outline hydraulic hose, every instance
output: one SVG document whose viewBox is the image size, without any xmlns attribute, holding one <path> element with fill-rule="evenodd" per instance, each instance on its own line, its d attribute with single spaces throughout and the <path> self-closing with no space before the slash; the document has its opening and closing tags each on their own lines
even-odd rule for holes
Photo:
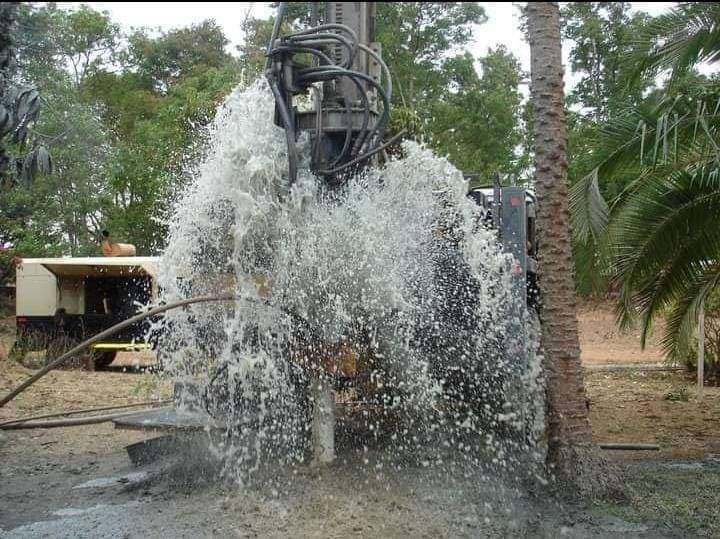
<svg viewBox="0 0 720 539">
<path fill-rule="evenodd" d="M 14 389 L 0 400 L 0 409 L 49 372 L 60 365 L 69 358 L 93 344 L 114 334 L 129 326 L 148 318 L 176 308 L 198 303 L 224 301 L 233 301 L 239 298 L 234 295 L 219 295 L 215 296 L 202 296 L 180 300 L 156 307 L 127 319 L 101 332 L 77 345 L 54 360 Z"/>
<path fill-rule="evenodd" d="M 0 430 L 19 430 L 41 428 L 51 428 L 75 426 L 103 423 L 115 419 L 140 414 L 147 411 L 154 410 L 158 408 L 147 408 L 147 409 L 96 416 L 83 417 L 77 418 L 71 418 L 48 421 L 16 422 L 0 426 Z"/>
<path fill-rule="evenodd" d="M 286 103 L 275 79 L 271 74 L 268 78 L 283 124 L 286 136 L 286 141 L 288 149 L 288 172 L 290 185 L 294 184 L 297 177 L 297 150 L 295 140 L 295 132 L 294 125 L 291 118 L 289 109 Z"/>
<path fill-rule="evenodd" d="M 331 170 L 323 171 L 319 171 L 320 174 L 330 174 L 339 172 L 351 167 L 371 157 L 375 154 L 387 148 L 397 142 L 399 139 L 407 133 L 403 130 L 385 143 L 346 163 Z"/>
<path fill-rule="evenodd" d="M 385 92 L 381 85 L 376 81 L 363 73 L 346 70 L 331 66 L 323 66 L 315 68 L 309 68 L 299 71 L 300 80 L 308 82 L 325 80 L 343 76 L 346 76 L 363 80 L 375 86 L 383 102 L 383 110 L 380 119 L 367 139 L 372 142 L 373 138 L 377 136 L 381 138 L 389 118 L 389 101 Z M 367 153 L 356 158 L 357 161 L 361 161 L 370 155 Z M 334 168 L 327 171 L 322 171 L 322 173 L 332 174 L 338 171 Z M 374 150 L 371 154 L 378 153 Z"/>
<path fill-rule="evenodd" d="M 362 162 L 386 148 L 382 143 L 383 134 L 389 122 L 389 114 L 393 88 L 390 70 L 379 54 L 364 43 L 359 42 L 357 32 L 344 24 L 326 23 L 280 37 L 281 23 L 287 3 L 280 3 L 267 52 L 266 74 L 276 101 L 276 113 L 287 135 L 289 184 L 293 184 L 297 177 L 299 160 L 296 138 L 298 128 L 293 110 L 293 96 L 303 92 L 317 83 L 334 83 L 342 78 L 349 79 L 357 88 L 363 111 L 362 126 L 358 131 L 353 124 L 354 112 L 353 103 L 345 99 L 345 110 L 347 121 L 345 139 L 338 153 L 326 163 L 320 164 L 320 145 L 324 129 L 322 118 L 317 118 L 310 167 L 315 173 L 329 176 Z M 372 60 L 381 67 L 384 82 L 352 68 L 359 50 L 366 54 L 368 63 Z M 370 127 L 371 107 L 366 90 L 368 85 L 374 88 L 382 103 L 382 110 L 376 124 Z M 312 54 L 311 66 L 304 69 L 295 62 L 294 54 Z M 316 94 L 315 114 L 321 117 L 323 113 L 323 102 L 318 103 Z M 337 101 L 337 96 L 330 92 L 331 99 Z"/>
<path fill-rule="evenodd" d="M 172 400 L 162 400 L 160 401 L 152 401 L 111 406 L 95 408 L 58 412 L 4 421 L 0 423 L 0 429 L 7 428 L 7 426 L 22 423 L 28 423 L 37 421 L 43 419 L 48 419 L 58 417 L 63 417 L 71 415 L 83 414 L 97 412 L 133 408 L 143 406 L 155 406 L 163 404 L 169 404 L 173 402 Z"/>
<path fill-rule="evenodd" d="M 359 42 L 358 47 L 369 55 L 378 62 L 385 74 L 386 80 L 386 85 L 385 92 L 387 96 L 388 101 L 391 101 L 392 95 L 392 80 L 390 72 L 388 66 L 378 54 L 370 48 L 363 44 Z"/>
<path fill-rule="evenodd" d="M 285 2 L 280 2 L 277 11 L 276 18 L 274 22 L 273 29 L 270 41 L 269 41 L 266 53 L 267 57 L 265 69 L 266 71 L 270 69 L 272 61 L 271 51 L 278 36 L 280 31 L 283 16 L 285 7 Z"/>
</svg>

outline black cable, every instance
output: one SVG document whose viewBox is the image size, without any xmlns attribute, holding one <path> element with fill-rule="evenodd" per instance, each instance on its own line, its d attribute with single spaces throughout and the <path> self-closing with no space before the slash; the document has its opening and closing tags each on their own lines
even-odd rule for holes
<svg viewBox="0 0 720 539">
<path fill-rule="evenodd" d="M 266 53 L 267 57 L 265 69 L 266 71 L 270 68 L 272 61 L 272 57 L 270 53 L 278 36 L 281 27 L 281 23 L 284 12 L 285 6 L 285 2 L 280 2 L 278 6 L 276 17 L 273 28 L 270 41 L 269 41 Z"/>
<path fill-rule="evenodd" d="M 347 126 L 346 135 L 343 148 L 336 158 L 330 165 L 331 168 L 337 165 L 345 155 L 352 139 L 352 111 L 351 104 L 347 99 L 345 101 L 347 120 Z M 290 46 L 284 46 L 273 49 L 272 53 L 281 52 L 306 52 L 316 55 L 326 61 L 331 62 L 330 58 L 320 51 L 304 47 Z M 363 134 L 367 131 L 367 127 L 369 123 L 369 103 L 362 86 L 358 81 L 351 77 L 359 91 L 365 106 L 365 113 L 362 126 Z M 316 136 L 313 145 L 313 160 L 317 165 L 319 158 L 319 148 L 322 131 L 322 127 L 316 127 Z M 321 120 L 322 110 L 321 103 L 316 105 L 316 113 L 320 122 Z M 329 65 L 334 66 L 334 64 Z"/>
<path fill-rule="evenodd" d="M 340 76 L 348 77 L 356 86 L 363 102 L 363 110 L 364 114 L 360 132 L 363 136 L 359 136 L 356 142 L 353 146 L 353 151 L 352 156 L 356 150 L 357 141 L 363 139 L 368 130 L 369 120 L 369 101 L 363 87 L 359 81 L 349 73 L 342 73 Z M 352 113 L 351 102 L 347 99 L 345 99 L 347 118 L 348 118 L 345 141 L 342 149 L 335 160 L 330 164 L 330 168 L 334 167 L 340 162 L 347 152 L 352 138 L 353 125 L 352 124 Z"/>
<path fill-rule="evenodd" d="M 334 29 L 343 31 L 347 33 L 350 37 L 353 42 L 357 43 L 358 41 L 357 34 L 349 27 L 345 25 L 334 23 L 328 23 L 322 25 L 292 33 L 287 36 L 289 38 L 293 38 L 299 36 L 303 36 L 315 33 L 326 30 L 332 30 Z"/>
<path fill-rule="evenodd" d="M 354 83 L 358 90 L 363 103 L 363 109 L 364 115 L 360 135 L 353 146 L 353 156 L 360 150 L 360 144 L 367 136 L 369 121 L 369 111 L 370 105 L 365 90 L 362 85 L 357 79 L 355 72 L 350 72 L 338 67 L 337 77 L 347 77 Z M 331 168 L 335 167 L 342 159 L 346 154 L 352 139 L 352 132 L 353 128 L 351 103 L 346 100 L 347 126 L 345 142 L 342 149 L 335 160 L 330 165 Z M 319 143 L 320 133 L 316 133 L 316 143 L 314 146 L 314 155 Z M 319 66 L 323 68 L 336 66 Z M 327 78 L 323 77 L 318 82 Z M 295 46 L 290 49 L 298 49 Z"/>
<path fill-rule="evenodd" d="M 320 33 L 324 30 L 339 30 L 345 32 L 350 36 L 350 40 L 347 40 L 351 45 L 349 62 L 346 68 L 351 68 L 357 54 L 357 50 L 359 46 L 357 35 L 353 30 L 345 25 L 332 23 L 330 24 L 326 24 L 294 33 L 287 36 L 290 39 L 310 37 L 325 36 L 336 36 L 340 37 L 339 34 L 332 34 Z"/>
<path fill-rule="evenodd" d="M 334 78 L 334 76 L 341 76 L 352 75 L 368 82 L 376 88 L 383 101 L 383 111 L 381 117 L 370 136 L 370 140 L 377 135 L 381 138 L 385 127 L 389 119 L 389 103 L 386 93 L 380 84 L 372 78 L 365 74 L 360 72 L 322 66 L 317 68 L 307 68 L 299 71 L 299 80 L 304 81 L 314 80 L 318 81 L 323 80 L 327 80 L 327 77 Z"/>
<path fill-rule="evenodd" d="M 330 80 L 339 77 L 348 77 L 356 86 L 363 103 L 363 113 L 364 111 L 362 126 L 358 137 L 353 147 L 352 156 L 359 150 L 358 143 L 365 139 L 368 131 L 369 119 L 369 111 L 370 105 L 365 90 L 362 85 L 352 73 L 345 70 L 340 70 L 336 77 L 332 77 Z M 342 159 L 347 152 L 352 136 L 353 125 L 352 124 L 352 111 L 350 102 L 346 99 L 346 111 L 348 115 L 348 120 L 344 145 L 337 157 L 330 165 L 331 168 L 335 167 Z M 317 81 L 327 80 L 324 78 Z"/>
<path fill-rule="evenodd" d="M 323 129 L 322 106 L 321 91 L 314 87 L 312 88 L 315 99 L 316 129 L 315 139 L 313 143 L 312 154 L 312 163 L 318 163 L 320 156 L 320 145 Z"/>
<path fill-rule="evenodd" d="M 335 167 L 345 155 L 349 148 L 352 137 L 352 105 L 350 100 L 346 97 L 344 97 L 346 112 L 347 123 L 346 130 L 346 134 L 343 146 L 337 157 L 333 161 L 330 165 L 330 169 L 331 168 Z"/>
<path fill-rule="evenodd" d="M 318 49 L 315 49 L 307 47 L 303 47 L 287 45 L 283 45 L 272 50 L 270 54 L 274 56 L 278 53 L 286 52 L 297 53 L 307 53 L 312 54 L 319 57 L 328 63 L 325 65 L 336 66 L 332 59 Z M 320 65 L 315 67 L 321 67 Z"/>
<path fill-rule="evenodd" d="M 296 142 L 296 126 L 292 111 L 292 95 L 318 83 L 330 83 L 346 77 L 357 88 L 362 107 L 363 119 L 360 131 L 353 128 L 353 102 L 344 95 L 345 115 L 347 124 L 343 146 L 326 170 L 318 170 L 320 157 L 321 140 L 323 136 L 323 102 L 319 102 L 316 93 L 315 112 L 317 119 L 315 129 L 315 138 L 312 149 L 312 168 L 316 173 L 328 175 L 341 171 L 366 160 L 396 141 L 396 137 L 388 144 L 380 145 L 385 130 L 388 125 L 392 84 L 389 70 L 378 54 L 367 46 L 360 43 L 354 30 L 342 24 L 325 24 L 292 33 L 280 39 L 276 46 L 286 3 L 280 3 L 271 41 L 268 48 L 267 76 L 276 101 L 278 113 L 285 129 L 288 147 L 289 175 L 291 185 L 297 178 L 298 157 Z M 386 79 L 386 86 L 362 72 L 351 69 L 359 49 L 380 64 Z M 371 104 L 367 92 L 368 84 L 374 88 L 382 101 L 382 111 L 375 125 L 370 127 Z M 313 59 L 310 67 L 299 69 L 293 66 L 289 72 L 283 68 L 292 61 L 292 55 L 304 53 L 312 55 Z M 338 59 L 327 51 L 339 47 L 348 53 Z M 290 76 L 294 80 L 284 80 Z M 338 165 L 349 158 L 348 162 Z M 353 132 L 356 136 L 353 142 Z"/>
<path fill-rule="evenodd" d="M 346 63 L 342 66 L 348 69 L 352 67 L 357 50 L 356 46 L 344 37 L 339 34 L 312 34 L 314 35 L 301 36 L 290 40 L 290 42 L 294 44 L 296 43 L 311 47 L 313 46 L 334 45 L 336 42 L 341 44 L 347 49 L 348 57 Z"/>
<path fill-rule="evenodd" d="M 406 133 L 405 129 L 393 137 L 387 142 L 348 162 L 332 170 L 318 171 L 320 174 L 327 175 L 334 174 L 361 162 L 371 157 L 375 154 L 387 148 L 399 140 Z"/>
<path fill-rule="evenodd" d="M 352 149 L 351 156 L 355 156 L 359 150 L 362 142 L 368 134 L 368 128 L 370 117 L 370 105 L 365 90 L 360 82 L 356 78 L 349 74 L 343 74 L 347 77 L 354 83 L 358 90 L 363 104 L 363 120 L 360 131 Z M 342 156 L 347 151 L 347 147 L 344 147 L 339 157 L 331 164 L 331 168 L 338 164 Z M 349 116 L 348 130 L 351 137 L 352 131 L 352 115 Z"/>
<path fill-rule="evenodd" d="M 276 101 L 277 108 L 279 111 L 284 127 L 288 149 L 288 166 L 289 182 L 291 186 L 297 180 L 297 159 L 295 139 L 295 132 L 288 107 L 285 103 L 284 99 L 278 85 L 277 81 L 274 76 L 269 76 L 269 83 Z"/>
<path fill-rule="evenodd" d="M 370 48 L 365 45 L 361 43 L 358 43 L 358 47 L 368 55 L 374 59 L 385 73 L 386 81 L 386 88 L 385 90 L 389 101 L 393 100 L 392 99 L 392 78 L 388 67 L 379 54 L 378 54 Z"/>
</svg>

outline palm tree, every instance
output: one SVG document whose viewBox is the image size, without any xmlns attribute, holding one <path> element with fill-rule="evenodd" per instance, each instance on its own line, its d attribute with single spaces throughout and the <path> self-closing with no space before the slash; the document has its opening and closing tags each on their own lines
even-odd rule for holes
<svg viewBox="0 0 720 539">
<path fill-rule="evenodd" d="M 561 480 L 574 482 L 586 490 L 619 490 L 609 476 L 600 476 L 607 470 L 594 455 L 591 447 L 592 435 L 588 416 L 579 346 L 568 200 L 566 147 L 567 143 L 560 33 L 560 17 L 558 3 L 530 3 L 526 7 L 529 41 L 531 49 L 531 97 L 536 116 L 535 131 L 535 187 L 538 198 L 539 280 L 542 298 L 542 336 L 547 368 L 548 436 L 548 465 Z"/>
<path fill-rule="evenodd" d="M 591 157 L 595 166 L 571 191 L 571 206 L 575 235 L 579 244 L 597 246 L 596 260 L 620 291 L 617 313 L 622 326 L 640 317 L 643 347 L 654 318 L 666 314 L 668 319 L 663 345 L 667 354 L 677 360 L 682 356 L 695 326 L 701 305 L 720 282 L 720 171 L 720 84 L 695 75 L 691 69 L 701 61 L 716 61 L 720 53 L 720 5 L 716 3 L 682 5 L 655 20 L 639 39 L 634 60 L 643 75 L 655 76 L 661 71 L 669 71 L 671 76 L 665 92 L 651 96 L 641 105 L 628 111 L 605 126 L 594 146 L 599 149 Z M 599 187 L 602 183 L 622 177 L 628 184 L 617 197 L 608 201 L 603 199 Z"/>
<path fill-rule="evenodd" d="M 32 125 L 37 120 L 40 107 L 40 97 L 36 89 L 18 86 L 16 70 L 17 66 L 14 35 L 16 31 L 19 2 L 0 2 L 0 191 L 13 185 L 18 176 L 29 184 L 38 173 L 49 173 L 52 169 L 52 162 L 49 154 L 43 146 L 36 144 L 34 140 L 30 141 L 35 147 L 24 155 Z M 7 148 L 8 143 L 21 150 L 20 155 L 13 155 Z"/>
</svg>

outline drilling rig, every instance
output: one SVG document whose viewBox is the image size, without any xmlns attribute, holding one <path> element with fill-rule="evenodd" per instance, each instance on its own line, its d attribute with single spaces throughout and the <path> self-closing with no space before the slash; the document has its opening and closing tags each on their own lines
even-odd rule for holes
<svg viewBox="0 0 720 539">
<path fill-rule="evenodd" d="M 376 4 L 367 2 L 313 2 L 310 28 L 282 34 L 286 5 L 280 3 L 267 51 L 266 76 L 275 99 L 275 123 L 284 129 L 287 143 L 288 167 L 287 177 L 290 186 L 298 179 L 300 144 L 310 144 L 309 168 L 327 190 L 335 189 L 373 163 L 385 148 L 399 138 L 384 142 L 383 137 L 388 124 L 392 94 L 391 73 L 382 58 L 382 46 L 375 41 Z M 525 189 L 518 187 L 503 189 L 496 185 L 493 197 L 471 192 L 470 197 L 493 214 L 493 224 L 506 251 L 512 254 L 517 263 L 514 269 L 518 311 L 512 318 L 521 319 L 525 304 L 525 276 L 527 268 L 527 226 L 533 203 L 527 204 Z M 332 460 L 333 399 L 332 388 L 320 381 L 313 390 L 316 459 Z M 351 363 L 354 375 L 363 368 L 362 354 L 342 360 L 342 356 L 352 356 L 352 350 L 326 349 L 325 354 L 334 365 L 329 371 L 337 381 L 343 363 Z"/>
<path fill-rule="evenodd" d="M 383 138 L 389 119 L 390 101 L 392 97 L 392 82 L 389 70 L 382 58 L 380 44 L 374 41 L 376 4 L 367 2 L 327 2 L 313 4 L 311 28 L 281 36 L 286 4 L 279 5 L 272 36 L 267 49 L 266 76 L 276 101 L 275 123 L 285 130 L 288 149 L 288 177 L 290 185 L 298 178 L 298 140 L 306 135 L 311 146 L 310 169 L 330 187 L 337 186 L 371 162 L 389 143 L 383 144 Z"/>
<path fill-rule="evenodd" d="M 322 180 L 320 188 L 341 199 L 344 185 L 364 169 L 373 166 L 386 148 L 395 142 L 402 134 L 385 141 L 384 137 L 389 120 L 392 86 L 391 73 L 383 60 L 380 44 L 375 42 L 375 4 L 366 2 L 328 2 L 313 4 L 310 28 L 284 33 L 286 4 L 279 5 L 267 51 L 266 76 L 275 101 L 275 123 L 285 131 L 288 158 L 287 183 L 291 186 L 298 180 L 303 168 Z M 353 393 L 353 402 L 343 402 L 348 415 L 365 405 L 380 410 L 385 418 L 389 415 L 383 407 L 405 391 L 393 386 L 384 370 L 388 360 L 376 349 L 369 335 L 373 327 L 364 327 L 361 319 L 352 334 L 335 343 L 324 342 L 317 331 L 294 313 L 288 312 L 296 327 L 281 346 L 290 370 L 299 375 L 304 412 L 306 395 L 312 403 L 309 412 L 313 435 L 312 445 L 316 462 L 330 462 L 334 459 L 335 391 Z M 214 419 L 223 423 L 233 402 L 236 410 L 255 407 L 255 397 L 263 392 L 261 387 L 248 387 L 249 391 L 230 393 L 231 373 L 226 366 L 217 369 L 204 389 L 193 383 L 175 383 L 176 403 L 194 402 Z M 482 206 L 492 205 L 493 226 L 501 231 L 500 238 L 507 251 L 513 253 L 520 264 L 524 261 L 526 205 L 524 191 L 502 193 L 498 186 L 493 202 L 481 191 L 472 198 Z M 450 395 L 464 402 L 464 392 L 475 391 L 461 368 L 454 367 L 453 377 L 438 375 Z M 260 298 L 272 295 L 272 284 L 261 280 L 257 284 Z M 488 394 L 474 397 L 473 404 L 487 406 Z M 468 284 L 460 274 L 456 280 L 463 285 Z M 375 320 L 372 324 L 383 325 L 387 321 Z M 458 319 L 448 322 L 457 326 Z M 434 342 L 435 350 L 442 346 Z"/>
</svg>

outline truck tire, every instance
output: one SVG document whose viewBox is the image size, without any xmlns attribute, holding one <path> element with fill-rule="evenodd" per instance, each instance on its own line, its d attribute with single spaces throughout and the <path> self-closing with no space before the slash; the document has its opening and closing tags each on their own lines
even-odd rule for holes
<svg viewBox="0 0 720 539">
<path fill-rule="evenodd" d="M 116 358 L 117 354 L 117 350 L 106 350 L 108 351 L 97 352 L 97 351 L 93 353 L 93 358 L 95 370 L 100 370 L 109 367 Z"/>
</svg>

